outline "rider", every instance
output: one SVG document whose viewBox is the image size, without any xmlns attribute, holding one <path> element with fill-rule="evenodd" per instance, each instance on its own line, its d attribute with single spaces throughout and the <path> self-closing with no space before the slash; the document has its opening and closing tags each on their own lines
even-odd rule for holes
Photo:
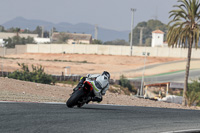
<svg viewBox="0 0 200 133">
<path fill-rule="evenodd" d="M 83 85 L 84 81 L 89 81 L 93 86 L 93 90 L 95 91 L 93 91 L 95 96 L 93 97 L 89 97 L 87 103 L 90 101 L 94 101 L 101 102 L 102 100 L 102 95 L 106 95 L 105 94 L 109 87 L 109 82 L 110 76 L 109 72 L 105 71 L 100 75 L 101 74 L 89 74 L 85 77 L 81 77 L 81 78 L 78 85 L 74 88 L 74 92 L 76 90 Z"/>
</svg>

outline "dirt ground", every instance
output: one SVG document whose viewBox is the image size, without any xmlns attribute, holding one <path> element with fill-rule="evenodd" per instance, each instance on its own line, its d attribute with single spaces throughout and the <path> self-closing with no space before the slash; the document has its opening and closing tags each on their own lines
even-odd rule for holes
<svg viewBox="0 0 200 133">
<path fill-rule="evenodd" d="M 140 76 L 142 75 L 142 71 L 135 71 L 133 70 L 134 69 L 139 68 L 143 68 L 144 66 L 144 57 L 130 56 L 123 56 L 101 55 L 97 55 L 75 54 L 30 54 L 26 53 L 28 54 L 11 55 L 7 55 L 5 59 L 1 59 L 1 64 L 3 64 L 3 70 L 6 71 L 13 71 L 19 69 L 17 62 L 22 63 L 29 64 L 27 65 L 31 66 L 31 64 L 37 65 L 41 65 L 45 68 L 45 72 L 50 74 L 61 75 L 63 71 L 65 74 L 65 67 L 70 67 L 70 71 L 68 68 L 66 74 L 70 74 L 85 75 L 89 73 L 93 74 L 96 73 L 101 73 L 105 70 L 110 72 L 111 74 L 111 78 L 114 79 L 119 79 L 119 78 L 122 74 L 126 76 L 127 77 L 135 77 Z M 173 61 L 184 60 L 183 58 L 163 58 L 151 57 L 147 57 L 147 59 L 145 65 L 157 64 L 167 62 Z M 171 67 L 168 67 L 168 69 L 159 69 L 158 68 L 154 71 L 146 71 L 145 74 L 146 75 L 158 74 L 164 72 L 172 71 L 176 71 L 183 68 L 178 67 L 178 68 L 169 69 Z M 128 71 L 131 70 L 133 71 Z"/>
<path fill-rule="evenodd" d="M 96 55 L 74 54 L 22 54 L 20 55 L 10 55 L 0 60 L 1 66 L 1 70 L 8 71 L 13 71 L 19 69 L 18 63 L 24 63 L 30 66 L 31 64 L 38 65 L 42 65 L 47 73 L 61 75 L 67 65 L 72 69 L 66 74 L 72 74 L 85 75 L 88 73 L 100 73 L 105 70 L 110 71 L 112 79 L 118 79 L 122 74 L 127 77 L 131 77 L 140 76 L 142 73 L 142 71 L 137 72 L 133 71 L 128 71 L 134 69 L 144 67 L 144 57 L 139 57 L 103 55 Z M 61 84 L 53 85 L 47 85 L 36 83 L 28 82 L 5 78 L 0 78 L 0 101 L 10 101 L 33 102 L 66 102 L 72 92 L 73 87 Z M 102 104 L 127 105 L 132 106 L 159 107 L 164 108 L 194 109 L 200 109 L 196 107 L 185 107 L 177 104 L 161 102 L 138 98 L 134 96 L 130 96 L 116 93 L 112 93 L 108 91 L 104 97 L 101 103 Z M 160 67 L 153 68 L 145 72 L 147 75 L 173 71 L 185 69 L 185 65 L 182 63 L 176 63 L 171 65 L 167 65 Z M 183 58 L 165 58 L 147 57 L 146 65 L 156 64 L 173 61 L 184 60 Z M 198 61 L 190 63 L 192 67 L 200 66 Z M 95 102 L 91 104 L 96 104 Z"/>
<path fill-rule="evenodd" d="M 69 97 L 69 96 L 72 92 L 72 86 L 70 86 L 59 84 L 55 85 L 48 85 L 36 83 L 21 81 L 13 79 L 5 78 L 0 77 L 0 101 L 29 102 L 60 102 L 65 103 Z M 161 102 L 157 101 L 147 100 L 149 99 L 143 99 L 132 96 L 125 95 L 116 93 L 112 93 L 108 91 L 104 97 L 103 96 L 103 101 L 99 104 L 106 104 L 121 105 L 138 106 L 151 107 L 168 108 L 189 109 L 200 109 L 196 107 L 185 107 L 178 104 Z M 88 104 L 98 104 L 96 103 L 92 103 L 92 102 Z"/>
</svg>

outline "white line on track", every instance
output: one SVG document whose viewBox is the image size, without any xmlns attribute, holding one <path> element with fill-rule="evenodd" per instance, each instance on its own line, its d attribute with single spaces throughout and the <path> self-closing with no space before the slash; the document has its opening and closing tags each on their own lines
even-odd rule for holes
<svg viewBox="0 0 200 133">
<path fill-rule="evenodd" d="M 181 130 L 173 131 L 161 132 L 162 133 L 199 133 L 200 131 L 200 129 L 190 129 L 186 130 Z"/>
</svg>

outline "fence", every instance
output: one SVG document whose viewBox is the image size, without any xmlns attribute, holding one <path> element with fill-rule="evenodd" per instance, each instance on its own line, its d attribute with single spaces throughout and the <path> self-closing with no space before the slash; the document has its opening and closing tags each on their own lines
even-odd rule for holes
<svg viewBox="0 0 200 133">
<path fill-rule="evenodd" d="M 8 72 L 2 71 L 0 73 L 0 77 L 8 77 L 8 75 L 12 72 Z"/>
<path fill-rule="evenodd" d="M 74 81 L 79 81 L 81 77 L 80 75 L 73 75 L 69 76 L 59 75 L 52 75 L 53 78 L 57 80 L 55 81 L 69 81 L 67 80 Z M 0 77 L 9 77 L 7 76 L 13 72 L 9 72 L 1 71 L 0 73 Z"/>
</svg>

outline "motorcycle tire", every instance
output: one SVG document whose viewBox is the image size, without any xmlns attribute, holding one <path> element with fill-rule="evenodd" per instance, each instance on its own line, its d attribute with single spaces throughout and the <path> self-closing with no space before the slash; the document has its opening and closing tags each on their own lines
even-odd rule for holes
<svg viewBox="0 0 200 133">
<path fill-rule="evenodd" d="M 77 105 L 79 99 L 84 95 L 84 91 L 81 89 L 76 91 L 71 95 L 71 96 L 66 103 L 67 107 L 71 108 L 75 106 L 76 105 Z"/>
</svg>

